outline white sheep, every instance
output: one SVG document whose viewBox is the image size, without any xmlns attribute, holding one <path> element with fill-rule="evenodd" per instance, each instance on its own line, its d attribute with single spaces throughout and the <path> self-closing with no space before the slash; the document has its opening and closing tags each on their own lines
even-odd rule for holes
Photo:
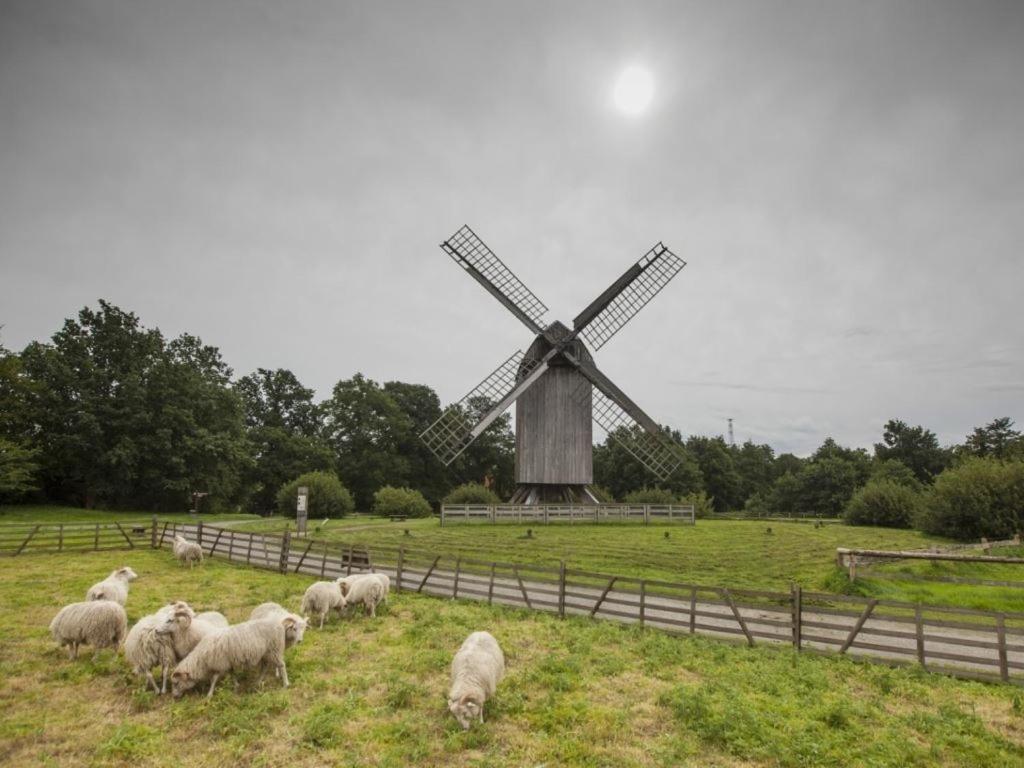
<svg viewBox="0 0 1024 768">
<path fill-rule="evenodd" d="M 318 581 L 308 587 L 303 597 L 301 608 L 301 612 L 307 616 L 320 615 L 319 628 L 322 629 L 326 617 L 329 611 L 336 610 L 340 617 L 347 604 L 343 591 L 343 587 L 334 581 Z"/>
<path fill-rule="evenodd" d="M 351 584 L 358 580 L 366 578 L 375 579 L 381 583 L 383 590 L 383 595 L 382 602 L 386 604 L 390 590 L 390 579 L 387 574 L 376 572 L 371 573 L 366 573 L 354 574 L 337 579 L 338 584 Z"/>
<path fill-rule="evenodd" d="M 371 617 L 375 617 L 376 608 L 385 598 L 386 594 L 383 582 L 376 576 L 380 574 L 367 574 L 353 580 L 348 577 L 344 577 L 337 582 L 346 604 L 362 604 L 365 610 Z"/>
<path fill-rule="evenodd" d="M 478 719 L 482 724 L 484 704 L 488 698 L 493 696 L 505 670 L 504 656 L 495 638 L 487 632 L 480 631 L 470 634 L 453 658 L 451 673 L 451 686 L 448 696 L 449 709 L 463 728 L 468 730 L 473 720 Z"/>
<path fill-rule="evenodd" d="M 279 620 L 290 617 L 296 621 L 286 626 L 286 647 L 290 647 L 301 640 L 308 623 L 304 618 L 288 611 L 277 603 L 267 602 L 255 607 L 250 615 L 250 621 L 264 620 L 268 619 Z"/>
<path fill-rule="evenodd" d="M 79 645 L 83 644 L 92 645 L 97 653 L 101 648 L 119 648 L 127 632 L 127 617 L 124 609 L 119 603 L 109 600 L 91 600 L 67 605 L 60 610 L 49 625 L 50 632 L 61 647 L 69 646 L 69 659 L 77 659 Z"/>
<path fill-rule="evenodd" d="M 196 562 L 202 564 L 204 555 L 201 546 L 197 543 L 191 542 L 187 540 L 180 534 L 175 534 L 173 549 L 173 554 L 181 564 L 188 562 L 191 569 Z"/>
<path fill-rule="evenodd" d="M 227 619 L 221 614 L 213 611 L 196 614 L 186 606 L 186 609 L 177 609 L 166 614 L 158 624 L 154 631 L 172 646 L 176 662 L 186 658 L 204 637 L 222 630 L 229 626 Z"/>
<path fill-rule="evenodd" d="M 126 604 L 130 582 L 137 578 L 137 574 L 132 568 L 125 566 L 115 570 L 104 580 L 95 584 L 87 590 L 86 600 L 111 600 L 123 606 Z"/>
<path fill-rule="evenodd" d="M 211 680 L 207 698 L 212 697 L 218 679 L 229 671 L 241 669 L 273 667 L 282 681 L 283 687 L 288 687 L 289 683 L 284 658 L 287 632 L 291 629 L 297 631 L 299 640 L 304 626 L 296 623 L 294 617 L 289 616 L 281 619 L 267 619 L 243 622 L 204 637 L 190 654 L 178 664 L 172 675 L 172 695 L 178 698 L 199 683 L 207 679 Z"/>
<path fill-rule="evenodd" d="M 153 614 L 145 616 L 136 623 L 127 634 L 124 645 L 125 656 L 135 674 L 146 677 L 146 687 L 151 684 L 156 694 L 166 693 L 166 684 L 169 673 L 178 660 L 175 655 L 173 645 L 169 636 L 158 634 L 156 630 L 168 615 L 178 610 L 192 611 L 186 602 L 179 601 L 163 607 Z M 154 666 L 160 666 L 162 673 L 162 682 L 158 689 L 151 671 Z"/>
</svg>

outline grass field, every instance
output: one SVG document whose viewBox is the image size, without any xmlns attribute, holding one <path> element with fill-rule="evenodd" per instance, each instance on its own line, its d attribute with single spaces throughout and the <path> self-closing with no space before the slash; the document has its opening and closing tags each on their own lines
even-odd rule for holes
<svg viewBox="0 0 1024 768">
<path fill-rule="evenodd" d="M 71 521 L 80 522 L 101 522 L 149 519 L 154 515 L 150 512 L 91 510 L 81 508 L 50 505 L 18 505 L 16 506 L 0 506 L 0 523 L 9 522 L 51 522 L 55 523 Z M 199 517 L 207 522 L 224 521 L 260 520 L 259 516 L 251 514 L 204 514 Z M 174 514 L 166 514 L 162 513 L 158 516 L 162 519 L 182 521 L 193 520 L 197 517 L 186 513 Z"/>
<path fill-rule="evenodd" d="M 234 622 L 264 599 L 295 607 L 309 578 L 279 575 L 214 561 L 191 573 L 174 565 L 167 551 L 29 556 L 0 559 L 0 764 L 70 766 L 215 764 L 257 766 L 557 766 L 751 765 L 1024 766 L 1024 707 L 1020 688 L 955 680 L 921 672 L 799 654 L 784 648 L 747 648 L 702 638 L 673 637 L 651 630 L 408 595 L 394 596 L 377 621 L 358 617 L 307 633 L 305 642 L 287 653 L 292 687 L 283 691 L 272 681 L 260 690 L 250 678 L 225 681 L 209 703 L 197 694 L 176 702 L 147 693 L 110 651 L 71 663 L 48 637 L 47 624 L 60 605 L 79 599 L 92 582 L 127 561 L 141 574 L 133 585 L 128 608 L 132 621 L 171 599 L 189 599 L 197 608 L 222 610 Z M 492 630 L 506 650 L 509 670 L 483 726 L 464 734 L 446 711 L 447 669 L 452 654 L 469 630 Z"/>
</svg>

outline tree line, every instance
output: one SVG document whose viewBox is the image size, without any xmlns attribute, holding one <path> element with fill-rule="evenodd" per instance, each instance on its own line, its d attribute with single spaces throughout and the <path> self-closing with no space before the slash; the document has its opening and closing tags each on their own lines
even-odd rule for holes
<svg viewBox="0 0 1024 768">
<path fill-rule="evenodd" d="M 186 509 L 194 492 L 207 494 L 203 503 L 210 509 L 243 509 L 263 513 L 274 510 L 279 489 L 306 471 L 335 473 L 351 493 L 357 509 L 369 509 L 376 491 L 385 485 L 413 488 L 434 505 L 465 481 L 486 484 L 504 499 L 514 490 L 514 439 L 508 414 L 501 417 L 449 467 L 442 467 L 417 437 L 443 412 L 436 392 L 426 384 L 393 381 L 378 383 L 360 374 L 338 381 L 327 398 L 318 401 L 290 370 L 261 368 L 237 379 L 217 348 L 188 333 L 169 340 L 158 330 L 144 327 L 137 315 L 101 300 L 96 308 L 85 307 L 46 342 L 32 342 L 19 353 L 0 348 L 0 499 L 35 498 L 82 505 L 166 511 Z M 665 428 L 683 460 L 668 481 L 658 484 L 616 439 L 609 438 L 594 447 L 595 484 L 606 500 L 623 499 L 656 487 L 676 498 L 701 498 L 717 512 L 745 510 L 754 515 L 840 515 L 858 492 L 873 481 L 930 487 L 945 470 L 973 457 L 999 460 L 1024 458 L 1024 440 L 1007 417 L 975 429 L 960 445 L 941 447 L 933 431 L 898 420 L 888 421 L 873 451 L 844 447 L 828 437 L 810 457 L 802 458 L 751 441 L 731 446 L 720 436 L 685 436 Z"/>
</svg>

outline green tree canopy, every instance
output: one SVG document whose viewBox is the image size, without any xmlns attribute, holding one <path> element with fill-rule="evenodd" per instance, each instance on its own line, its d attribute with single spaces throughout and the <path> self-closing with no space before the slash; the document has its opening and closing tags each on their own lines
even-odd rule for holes
<svg viewBox="0 0 1024 768">
<path fill-rule="evenodd" d="M 921 426 L 911 426 L 900 420 L 893 419 L 884 424 L 883 441 L 874 445 L 875 457 L 879 460 L 896 459 L 906 465 L 922 483 L 930 483 L 949 464 L 950 454 L 940 446 L 935 434 Z"/>
</svg>

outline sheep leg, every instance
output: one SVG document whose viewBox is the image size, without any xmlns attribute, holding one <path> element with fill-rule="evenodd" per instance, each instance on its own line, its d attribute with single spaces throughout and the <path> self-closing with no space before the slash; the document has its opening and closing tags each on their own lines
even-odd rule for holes
<svg viewBox="0 0 1024 768">
<path fill-rule="evenodd" d="M 320 616 L 320 620 L 319 629 L 322 629 L 324 624 L 325 619 L 327 614 L 327 611 L 323 611 Z"/>
<path fill-rule="evenodd" d="M 77 654 L 78 648 L 77 643 L 72 642 L 68 644 L 68 654 L 69 660 L 74 660 L 77 658 Z"/>
<path fill-rule="evenodd" d="M 165 664 L 162 669 L 162 679 L 160 691 L 160 695 L 164 695 L 166 692 L 166 684 L 169 670 L 169 666 Z"/>
<path fill-rule="evenodd" d="M 376 604 L 372 599 L 367 605 L 369 609 L 369 613 L 371 618 L 375 618 L 375 614 Z"/>
<path fill-rule="evenodd" d="M 289 682 L 286 668 L 285 664 L 283 660 L 281 660 L 277 668 L 280 674 L 282 681 L 282 687 L 286 688 L 289 687 Z"/>
<path fill-rule="evenodd" d="M 206 698 L 211 699 L 214 692 L 215 686 L 218 681 L 219 675 L 215 673 L 212 678 L 210 688 Z"/>
<path fill-rule="evenodd" d="M 159 694 L 160 692 L 152 675 L 150 670 L 145 671 L 146 683 L 143 690 L 148 690 L 149 686 L 152 685 L 153 689 L 156 694 Z"/>
</svg>

